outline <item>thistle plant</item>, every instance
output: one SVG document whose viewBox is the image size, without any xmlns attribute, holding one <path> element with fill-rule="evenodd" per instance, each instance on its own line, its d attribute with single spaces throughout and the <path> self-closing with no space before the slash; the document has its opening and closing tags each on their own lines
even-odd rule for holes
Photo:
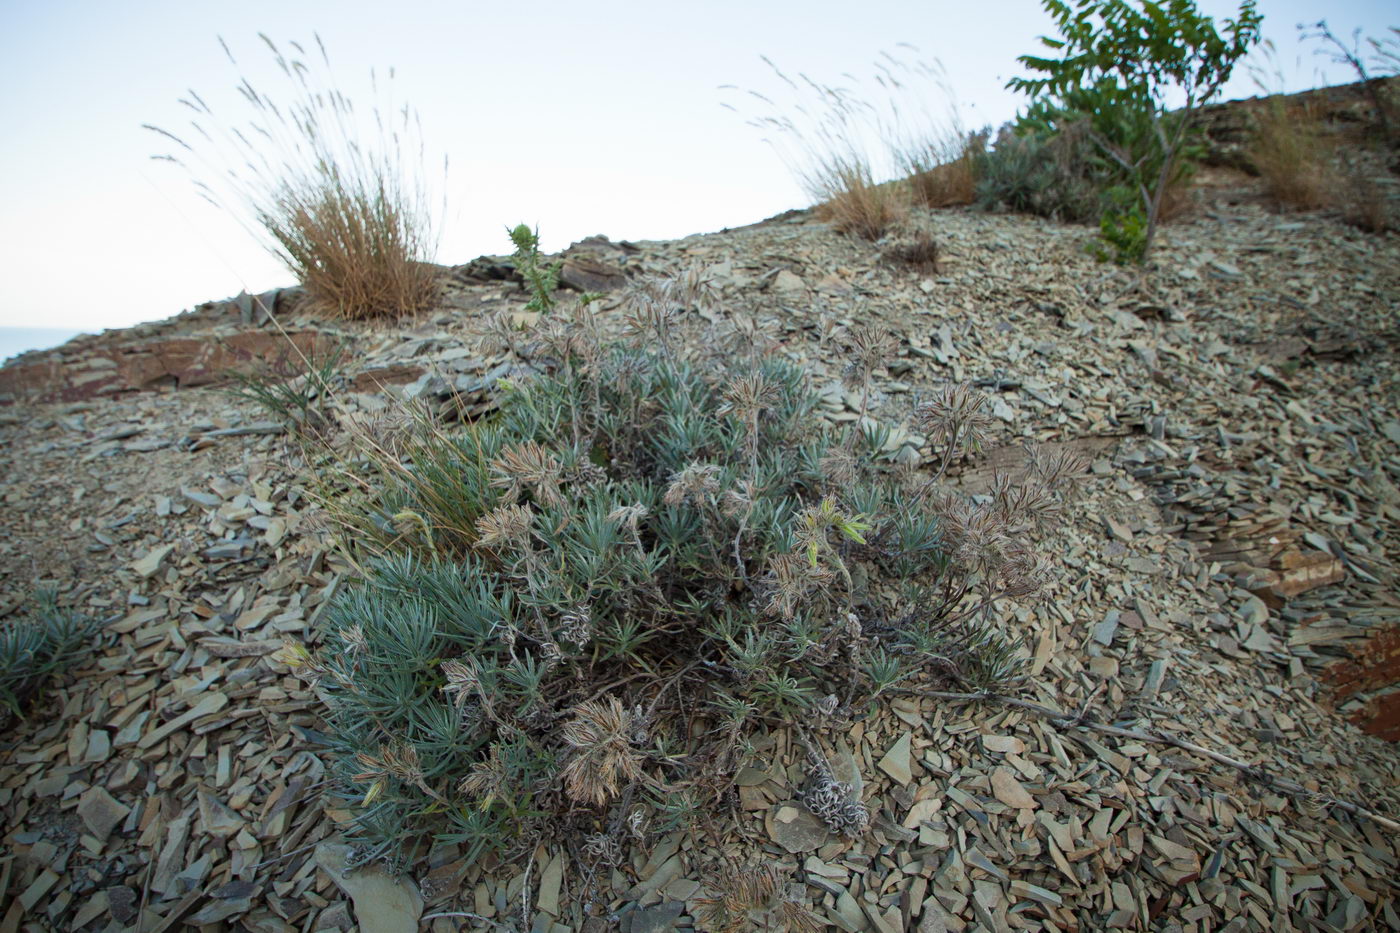
<svg viewBox="0 0 1400 933">
<path fill-rule="evenodd" d="M 603 342 L 587 305 L 558 306 L 530 338 L 547 373 L 506 386 L 492 419 L 450 429 L 421 416 L 393 444 L 364 433 L 323 494 L 361 578 L 335 599 L 321 622 L 319 651 L 295 647 L 282 656 L 313 681 L 326 705 L 339 793 L 354 813 L 364 857 L 396 851 L 425 831 L 461 844 L 467 856 L 525 854 L 544 833 L 576 829 L 599 859 L 620 850 L 626 839 L 711 818 L 751 737 L 768 728 L 829 719 L 831 708 L 856 708 L 890 685 L 925 670 L 946 677 L 1006 674 L 1002 660 L 1019 658 L 1014 637 L 1000 634 L 997 608 L 1035 571 L 1028 549 L 984 526 L 1021 520 L 1009 512 L 1058 493 L 1016 498 L 1019 482 L 1057 483 L 1062 469 L 1051 463 L 1016 478 L 985 507 L 888 469 L 857 429 L 828 430 L 815 418 L 817 399 L 804 372 L 775 355 L 728 353 L 726 334 L 696 335 L 696 305 L 713 299 L 700 276 L 638 286 L 628 302 L 629 341 Z M 839 787 L 816 780 L 811 804 L 855 832 L 864 826 L 859 801 L 836 800 Z M 854 376 L 865 393 L 886 341 L 862 333 Z M 967 418 L 941 435 L 968 443 Z"/>
<path fill-rule="evenodd" d="M 538 230 L 522 223 L 507 231 L 515 248 L 514 257 L 516 269 L 531 297 L 526 305 L 526 310 L 543 313 L 552 310 L 557 302 L 553 294 L 558 287 L 562 262 L 546 263 L 541 259 Z"/>
</svg>

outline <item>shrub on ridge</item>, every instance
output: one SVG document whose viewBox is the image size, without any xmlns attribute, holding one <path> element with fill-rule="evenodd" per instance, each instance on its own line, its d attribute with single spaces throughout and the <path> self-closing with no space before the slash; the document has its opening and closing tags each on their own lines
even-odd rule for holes
<svg viewBox="0 0 1400 933">
<path fill-rule="evenodd" d="M 596 851 L 613 851 L 625 836 L 692 823 L 714 808 L 755 733 L 776 724 L 820 729 L 923 668 L 975 689 L 1000 687 L 1018 678 L 1017 644 L 996 624 L 998 606 L 1036 592 L 1046 564 L 1023 540 L 1028 523 L 1049 519 L 1075 463 L 1044 459 L 978 504 L 941 488 L 948 464 L 976 444 L 988 425 L 982 398 L 963 388 L 944 391 L 916 409 L 915 424 L 944 452 L 931 478 L 899 472 L 885 456 L 889 430 L 870 421 L 842 432 L 825 431 L 815 417 L 816 399 L 802 370 L 762 350 L 752 331 L 741 328 L 704 342 L 682 339 L 694 306 L 707 300 L 703 278 L 646 285 L 630 297 L 631 342 L 603 342 L 586 306 L 546 316 L 525 351 L 550 372 L 507 387 L 497 416 L 453 431 L 423 419 L 391 430 L 367 431 L 345 465 L 346 481 L 360 490 L 331 506 L 364 577 L 335 601 L 323 621 L 321 651 L 292 646 L 281 656 L 313 681 L 327 705 L 340 791 L 355 812 L 364 857 L 391 852 L 427 831 L 462 844 L 468 855 L 525 853 L 544 832 L 576 828 Z M 865 810 L 814 760 L 808 796 L 834 828 L 859 833 Z M 863 394 L 891 346 L 883 334 L 860 328 L 851 335 L 850 384 Z"/>
</svg>

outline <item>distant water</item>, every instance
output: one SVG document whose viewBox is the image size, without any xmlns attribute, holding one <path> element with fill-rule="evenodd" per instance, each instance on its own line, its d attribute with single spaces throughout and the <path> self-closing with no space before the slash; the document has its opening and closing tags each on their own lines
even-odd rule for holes
<svg viewBox="0 0 1400 933">
<path fill-rule="evenodd" d="M 8 361 L 11 357 L 30 350 L 54 347 L 83 332 L 79 329 L 27 327 L 0 327 L 0 360 Z"/>
</svg>

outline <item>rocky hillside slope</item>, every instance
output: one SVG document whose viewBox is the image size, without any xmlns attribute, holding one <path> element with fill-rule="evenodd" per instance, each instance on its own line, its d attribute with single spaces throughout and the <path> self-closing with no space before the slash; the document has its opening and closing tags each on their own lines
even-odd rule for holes
<svg viewBox="0 0 1400 933">
<path fill-rule="evenodd" d="M 722 291 L 721 318 L 748 317 L 822 386 L 824 417 L 837 422 L 858 417 L 839 380 L 851 325 L 877 321 L 900 341 L 879 379 L 875 417 L 892 425 L 906 461 L 931 455 L 905 421 L 912 400 L 947 382 L 973 381 L 993 398 L 998 443 L 957 478 L 973 490 L 1029 441 L 1081 450 L 1093 465 L 1086 495 L 1061 536 L 1042 542 L 1063 569 L 1050 598 L 1005 620 L 1023 634 L 1031 676 L 1024 699 L 1062 714 L 909 695 L 817 739 L 876 816 L 865 838 L 836 838 L 794 802 L 803 754 L 790 735 L 774 733 L 737 777 L 732 809 L 703 834 L 650 834 L 617 862 L 582 857 L 577 840 L 544 840 L 522 864 L 463 866 L 449 846 L 396 874 L 383 864 L 347 874 L 337 826 L 347 815 L 321 803 L 325 773 L 315 695 L 268 657 L 286 636 L 303 638 L 351 571 L 328 545 L 294 444 L 265 413 L 216 387 L 238 361 L 283 355 L 286 338 L 247 300 L 211 304 L 166 322 L 76 341 L 0 370 L 9 405 L 0 410 L 0 613 L 15 614 L 36 584 L 58 586 L 66 601 L 109 619 L 96 657 L 66 678 L 0 748 L 3 929 L 165 930 L 182 924 L 252 930 L 401 929 L 664 930 L 691 923 L 723 857 L 778 865 L 793 899 L 841 930 L 1397 928 L 1400 609 L 1394 570 L 1400 555 L 1400 236 L 1364 234 L 1329 214 L 1276 214 L 1245 177 L 1219 169 L 1184 215 L 1167 226 L 1151 269 L 1140 275 L 1088 259 L 1086 228 L 954 209 L 929 216 L 942 250 L 938 269 L 915 270 L 799 211 L 744 229 L 647 244 L 588 240 L 570 252 L 569 279 L 607 292 L 602 320 L 620 329 L 619 288 L 628 280 L 704 267 Z M 491 407 L 491 386 L 524 361 L 481 349 L 486 318 L 501 310 L 530 326 L 521 291 L 498 261 L 458 266 L 440 309 L 393 325 L 329 325 L 297 314 L 294 293 L 268 297 L 288 335 L 306 349 L 347 340 L 343 417 L 370 419 L 412 397 L 473 418 Z"/>
</svg>

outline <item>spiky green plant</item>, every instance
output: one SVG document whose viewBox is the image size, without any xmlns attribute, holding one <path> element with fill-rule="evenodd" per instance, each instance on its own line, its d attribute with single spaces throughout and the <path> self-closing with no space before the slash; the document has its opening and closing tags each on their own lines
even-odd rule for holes
<svg viewBox="0 0 1400 933">
<path fill-rule="evenodd" d="M 515 248 L 514 257 L 515 265 L 530 296 L 526 306 L 526 311 L 547 312 L 553 309 L 556 303 L 554 293 L 558 287 L 562 261 L 547 263 L 541 259 L 538 231 L 523 223 L 509 230 L 509 236 Z"/>
<path fill-rule="evenodd" d="M 83 657 L 90 648 L 92 638 L 101 626 L 101 622 L 57 606 L 56 593 L 41 590 L 35 597 L 33 610 L 28 616 L 9 621 L 0 626 L 0 724 L 12 716 L 22 716 L 24 706 L 42 687 L 46 680 L 60 673 Z"/>
<path fill-rule="evenodd" d="M 828 431 L 815 419 L 816 398 L 800 368 L 757 352 L 738 333 L 684 340 L 685 311 L 706 300 L 703 278 L 641 287 L 630 299 L 631 343 L 603 342 L 586 306 L 545 316 L 525 351 L 555 364 L 550 373 L 506 386 L 495 418 L 452 430 L 420 418 L 408 435 L 391 442 L 368 431 L 342 470 L 349 496 L 327 499 L 362 578 L 338 597 L 323 618 L 319 652 L 290 647 L 282 657 L 314 681 L 327 704 L 339 786 L 374 854 L 430 829 L 464 845 L 468 853 L 526 851 L 542 831 L 575 820 L 653 828 L 702 817 L 728 785 L 736 750 L 753 730 L 824 715 L 834 704 L 851 707 L 937 659 L 944 675 L 978 667 L 952 639 L 967 624 L 992 625 L 1000 601 L 1033 594 L 1041 569 L 1014 540 L 1025 521 L 1052 513 L 1058 472 L 1051 467 L 1002 484 L 980 505 L 889 470 L 859 430 Z M 936 418 L 956 419 L 937 435 L 949 446 L 968 449 L 984 425 L 977 398 L 962 391 L 920 407 L 918 424 L 932 435 Z M 856 334 L 854 378 L 867 380 L 887 342 Z M 930 595 L 916 606 L 904 601 L 915 581 Z"/>
</svg>

